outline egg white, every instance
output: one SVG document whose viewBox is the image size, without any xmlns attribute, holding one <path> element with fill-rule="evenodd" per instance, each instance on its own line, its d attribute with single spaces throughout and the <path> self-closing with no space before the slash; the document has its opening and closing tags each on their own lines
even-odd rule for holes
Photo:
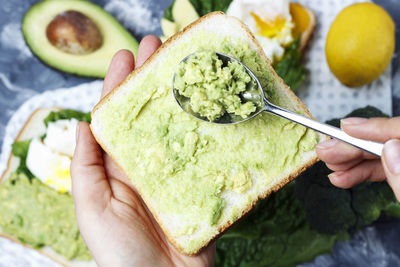
<svg viewBox="0 0 400 267">
<path fill-rule="evenodd" d="M 53 150 L 62 154 L 72 157 L 74 153 L 76 142 L 76 131 L 78 120 L 74 119 L 68 120 L 58 120 L 54 122 L 49 122 L 46 132 L 46 136 L 44 140 L 44 144 Z"/>
</svg>

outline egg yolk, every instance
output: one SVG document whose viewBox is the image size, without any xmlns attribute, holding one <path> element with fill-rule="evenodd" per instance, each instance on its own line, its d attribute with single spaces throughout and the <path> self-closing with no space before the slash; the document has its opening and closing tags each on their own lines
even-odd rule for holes
<svg viewBox="0 0 400 267">
<path fill-rule="evenodd" d="M 70 170 L 68 169 L 62 168 L 60 163 L 58 162 L 56 167 L 54 170 L 54 177 L 57 177 L 55 178 L 49 178 L 46 180 L 46 184 L 55 186 L 60 193 L 64 193 L 70 190 L 68 189 L 71 188 L 71 181 Z"/>
<path fill-rule="evenodd" d="M 277 16 L 274 20 L 270 20 L 266 21 L 262 20 L 258 15 L 251 11 L 251 15 L 254 19 L 259 29 L 259 34 L 265 36 L 269 38 L 277 37 L 277 36 L 282 30 L 285 26 L 286 22 L 285 18 L 281 16 Z"/>
</svg>

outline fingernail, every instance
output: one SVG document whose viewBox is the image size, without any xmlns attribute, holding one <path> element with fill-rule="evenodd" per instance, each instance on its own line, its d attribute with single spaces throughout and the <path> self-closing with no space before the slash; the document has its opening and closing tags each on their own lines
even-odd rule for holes
<svg viewBox="0 0 400 267">
<path fill-rule="evenodd" d="M 366 122 L 369 119 L 364 118 L 352 117 L 353 118 L 349 118 L 341 119 L 341 124 L 344 125 L 359 125 Z"/>
<path fill-rule="evenodd" d="M 400 174 L 400 140 L 393 139 L 386 142 L 383 149 L 384 157 L 386 164 L 390 172 L 394 174 Z"/>
<path fill-rule="evenodd" d="M 328 178 L 331 179 L 336 179 L 338 178 L 346 172 L 342 171 L 337 171 L 335 172 L 334 172 L 328 175 Z"/>
<path fill-rule="evenodd" d="M 317 147 L 319 149 L 327 149 L 331 148 L 336 145 L 339 141 L 335 139 L 331 139 L 327 141 L 325 141 L 323 142 L 318 144 Z"/>
</svg>

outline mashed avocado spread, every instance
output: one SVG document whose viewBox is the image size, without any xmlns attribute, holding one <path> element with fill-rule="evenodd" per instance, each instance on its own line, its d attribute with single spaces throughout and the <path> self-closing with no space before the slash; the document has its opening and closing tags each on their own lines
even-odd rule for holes
<svg viewBox="0 0 400 267">
<path fill-rule="evenodd" d="M 229 55 L 244 63 L 259 79 L 271 102 L 292 110 L 274 89 L 274 80 L 269 67 L 246 42 L 238 38 L 222 38 L 217 34 L 197 31 L 178 44 L 169 48 L 168 55 L 161 61 L 154 60 L 148 75 L 137 76 L 129 91 L 114 95 L 113 101 L 106 102 L 102 108 L 101 119 L 104 126 L 104 135 L 110 144 L 110 154 L 118 153 L 119 164 L 128 175 L 152 211 L 152 207 L 157 207 L 157 217 L 161 224 L 168 224 L 172 230 L 169 234 L 175 237 L 178 242 L 189 251 L 218 234 L 218 226 L 228 222 L 233 222 L 242 214 L 244 206 L 255 202 L 265 186 L 271 184 L 278 176 L 286 176 L 289 168 L 300 167 L 300 153 L 314 149 L 318 141 L 316 133 L 292 122 L 267 113 L 261 114 L 249 121 L 235 125 L 225 126 L 215 125 L 197 120 L 186 113 L 177 105 L 172 92 L 172 80 L 176 66 L 188 55 L 195 52 L 210 50 Z"/>
<path fill-rule="evenodd" d="M 76 220 L 74 206 L 72 196 L 68 194 L 62 194 L 47 186 L 41 183 L 40 179 L 34 178 L 30 179 L 25 175 L 21 173 L 13 173 L 10 178 L 0 185 L 0 226 L 4 232 L 16 237 L 22 242 L 29 244 L 36 248 L 45 246 L 49 246 L 68 259 L 91 260 L 91 255 L 80 235 Z"/>
<path fill-rule="evenodd" d="M 240 97 L 240 93 L 244 92 L 252 80 L 244 67 L 236 61 L 229 61 L 225 67 L 222 61 L 214 51 L 202 51 L 190 57 L 185 61 L 180 63 L 175 77 L 174 85 L 179 94 L 190 99 L 189 103 L 192 110 L 211 121 L 215 121 L 226 113 L 232 114 L 240 116 L 244 119 L 256 110 L 256 105 L 250 101 L 242 103 L 243 102 Z"/>
</svg>

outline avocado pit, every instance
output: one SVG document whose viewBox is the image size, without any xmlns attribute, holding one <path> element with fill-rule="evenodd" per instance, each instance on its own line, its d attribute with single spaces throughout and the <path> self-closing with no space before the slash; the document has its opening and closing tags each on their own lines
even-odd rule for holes
<svg viewBox="0 0 400 267">
<path fill-rule="evenodd" d="M 47 37 L 50 43 L 57 48 L 67 53 L 78 55 L 82 55 L 92 53 L 101 47 L 103 43 L 103 38 L 101 32 L 93 21 L 85 15 L 77 11 L 70 10 L 58 14 L 50 23 L 47 27 L 46 32 Z"/>
</svg>

